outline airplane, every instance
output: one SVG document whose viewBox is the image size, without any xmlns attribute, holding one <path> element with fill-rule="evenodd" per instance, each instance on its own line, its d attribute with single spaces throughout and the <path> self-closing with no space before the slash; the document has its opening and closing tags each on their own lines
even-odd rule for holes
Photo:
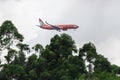
<svg viewBox="0 0 120 80">
<path fill-rule="evenodd" d="M 40 25 L 37 25 L 39 27 L 43 29 L 47 29 L 47 30 L 57 30 L 57 31 L 60 31 L 62 30 L 65 31 L 69 29 L 77 29 L 79 26 L 76 25 L 74 24 L 60 24 L 60 25 L 52 25 L 52 24 L 47 23 L 46 20 L 45 23 L 42 21 L 42 19 L 39 18 L 39 23 L 40 23 Z M 46 24 L 45 24 L 46 23 Z"/>
</svg>

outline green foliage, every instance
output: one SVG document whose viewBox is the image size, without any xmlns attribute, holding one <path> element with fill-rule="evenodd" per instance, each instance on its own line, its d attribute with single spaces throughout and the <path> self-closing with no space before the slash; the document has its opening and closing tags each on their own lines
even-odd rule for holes
<svg viewBox="0 0 120 80">
<path fill-rule="evenodd" d="M 1 74 L 0 78 L 2 79 L 2 78 L 6 80 L 12 80 L 14 78 L 18 80 L 23 80 L 25 77 L 25 72 L 22 66 L 11 64 L 7 65 L 5 65 L 3 69 L 1 71 L 0 76 Z"/>
<path fill-rule="evenodd" d="M 117 77 L 115 74 L 106 72 L 102 71 L 104 72 L 95 72 L 92 78 L 92 80 L 120 80 L 120 77 Z"/>
<path fill-rule="evenodd" d="M 11 23 L 13 22 L 6 20 L 8 21 L 3 22 L 3 23 L 0 28 L 0 50 L 6 49 L 10 47 L 14 42 L 15 41 L 23 41 L 23 36 L 19 33 L 17 29 L 14 25 L 14 24 Z"/>
<path fill-rule="evenodd" d="M 31 69 L 33 70 L 29 70 L 28 75 L 30 79 L 31 80 L 37 80 L 37 74 L 35 70 L 36 69 Z"/>
<path fill-rule="evenodd" d="M 31 51 L 29 49 L 29 45 L 21 43 L 19 43 L 16 45 L 20 50 L 21 52 L 26 51 Z"/>
<path fill-rule="evenodd" d="M 115 74 L 120 74 L 120 67 L 119 67 L 116 65 L 111 65 L 112 72 Z"/>
<path fill-rule="evenodd" d="M 29 57 L 27 62 L 26 63 L 26 64 L 25 68 L 27 72 L 31 71 L 32 69 L 33 71 L 36 65 L 37 57 L 34 53 L 33 55 L 32 55 Z"/>
<path fill-rule="evenodd" d="M 89 43 L 88 43 L 84 45 L 81 51 L 82 51 L 81 54 L 83 52 L 86 57 L 86 59 L 89 63 L 93 63 L 95 61 L 93 61 L 96 57 L 97 54 L 96 49 L 94 45 L 95 44 Z"/>
<path fill-rule="evenodd" d="M 112 72 L 111 69 L 112 71 L 111 66 L 110 62 L 106 59 L 108 58 L 104 58 L 104 56 L 100 55 L 98 55 L 96 59 L 94 64 L 95 66 L 95 71 L 100 71 L 104 72 L 103 71 L 108 72 Z"/>
<path fill-rule="evenodd" d="M 31 48 L 33 49 L 37 52 L 41 51 L 40 52 L 41 54 L 44 49 L 42 45 L 38 44 L 37 44 L 33 47 Z"/>
<path fill-rule="evenodd" d="M 7 54 L 5 57 L 7 63 L 4 63 L 0 64 L 0 69 L 1 67 L 0 74 L 0 80 L 46 80 L 120 80 L 120 77 L 116 76 L 116 74 L 120 74 L 120 67 L 119 67 L 116 65 L 111 65 L 111 64 L 103 55 L 97 54 L 97 52 L 94 44 L 92 43 L 87 43 L 83 45 L 83 47 L 78 50 L 77 51 L 74 40 L 67 34 L 56 35 L 51 39 L 50 44 L 48 44 L 44 49 L 41 44 L 36 44 L 36 45 L 32 47 L 32 49 L 34 53 L 30 52 L 31 50 L 28 44 L 25 44 L 21 42 L 23 40 L 23 36 L 18 32 L 16 28 L 12 23 L 11 21 L 5 21 L 0 28 L 0 50 L 3 51 L 1 50 L 7 49 Z M 17 48 L 17 50 L 11 48 L 10 46 L 16 42 L 13 41 L 18 41 L 17 45 L 14 46 Z M 26 57 L 26 52 L 32 55 L 28 56 L 30 57 Z M 73 52 L 79 54 L 77 55 L 73 55 Z M 37 53 L 41 54 L 38 56 L 35 54 Z M 85 63 L 88 62 L 88 65 Z M 94 66 L 94 68 L 91 67 Z"/>
<path fill-rule="evenodd" d="M 12 61 L 12 60 L 14 56 L 14 55 L 18 52 L 12 49 L 9 49 L 8 52 L 7 56 L 5 56 L 5 60 L 6 59 L 9 65 L 10 61 Z"/>
</svg>

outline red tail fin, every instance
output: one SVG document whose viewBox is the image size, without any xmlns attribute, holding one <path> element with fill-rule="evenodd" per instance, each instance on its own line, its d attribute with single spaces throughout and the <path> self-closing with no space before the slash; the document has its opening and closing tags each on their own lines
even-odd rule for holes
<svg viewBox="0 0 120 80">
<path fill-rule="evenodd" d="M 39 22 L 44 22 L 40 19 L 39 17 Z"/>
<path fill-rule="evenodd" d="M 41 27 L 44 23 L 39 17 L 39 22 Z"/>
</svg>

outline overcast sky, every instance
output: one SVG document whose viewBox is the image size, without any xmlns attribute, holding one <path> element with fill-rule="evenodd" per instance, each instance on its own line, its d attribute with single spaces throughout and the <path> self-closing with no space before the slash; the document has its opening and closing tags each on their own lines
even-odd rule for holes
<svg viewBox="0 0 120 80">
<path fill-rule="evenodd" d="M 93 42 L 95 45 L 99 54 L 103 54 L 104 56 L 108 58 L 108 60 L 112 62 L 112 64 L 115 64 L 120 65 L 120 46 L 120 19 L 120 0 L 0 0 L 0 25 L 6 20 L 12 20 L 13 24 L 18 28 L 19 32 L 23 34 L 25 38 L 25 42 L 33 44 L 39 43 L 45 46 L 47 44 L 49 44 L 50 40 L 55 34 L 59 34 L 66 33 L 70 35 L 75 41 L 78 46 L 82 47 L 82 46 L 84 43 Z M 79 27 L 80 28 L 75 31 L 73 30 L 64 31 L 60 32 L 56 31 L 43 30 L 38 27 L 35 26 L 38 24 L 38 18 L 40 18 L 52 24 L 66 24 L 68 23 L 73 24 L 71 23 L 78 25 Z"/>
</svg>

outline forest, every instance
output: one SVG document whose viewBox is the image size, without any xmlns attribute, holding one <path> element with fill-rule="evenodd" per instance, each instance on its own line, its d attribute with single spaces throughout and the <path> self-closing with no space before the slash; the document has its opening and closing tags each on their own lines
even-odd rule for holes
<svg viewBox="0 0 120 80">
<path fill-rule="evenodd" d="M 89 42 L 83 45 L 82 47 L 78 49 L 75 42 L 70 35 L 64 33 L 60 35 L 56 35 L 50 39 L 50 44 L 48 44 L 44 47 L 39 43 L 30 48 L 30 45 L 23 42 L 24 40 L 24 36 L 18 32 L 18 31 L 14 24 L 9 20 L 5 20 L 0 27 L 0 57 L 1 55 L 0 64 L 0 80 L 120 80 L 120 67 L 114 64 L 110 64 L 112 63 L 105 57 L 97 52 L 97 50 L 95 46 L 92 42 Z M 2 59 L 2 55 L 4 55 L 3 57 Z M 29 53 L 29 57 L 28 55 Z"/>
</svg>

